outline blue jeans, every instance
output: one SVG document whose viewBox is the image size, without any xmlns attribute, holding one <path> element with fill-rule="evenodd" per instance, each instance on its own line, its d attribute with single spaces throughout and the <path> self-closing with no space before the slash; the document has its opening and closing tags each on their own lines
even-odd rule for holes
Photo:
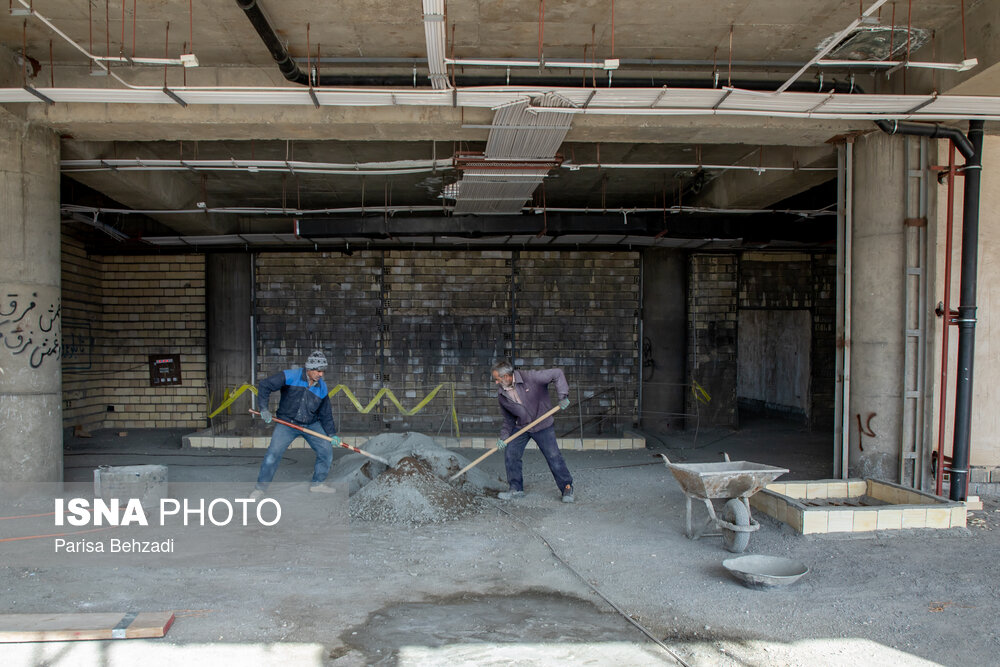
<svg viewBox="0 0 1000 667">
<path fill-rule="evenodd" d="M 522 457 L 529 440 L 533 439 L 544 456 L 551 472 L 560 491 L 564 489 L 566 485 L 572 485 L 572 477 L 557 445 L 557 441 L 553 426 L 537 432 L 523 434 L 508 444 L 505 450 L 505 462 L 508 481 L 511 490 L 518 491 L 523 491 L 522 465 Z"/>
<path fill-rule="evenodd" d="M 322 483 L 328 475 L 332 461 L 332 442 L 313 435 L 304 433 L 283 424 L 276 423 L 269 446 L 261 466 L 257 482 L 256 488 L 264 490 L 273 479 L 284 453 L 289 446 L 297 437 L 302 436 L 316 453 L 316 458 L 312 480 L 312 484 Z M 315 422 L 306 428 L 326 434 L 320 422 Z"/>
</svg>

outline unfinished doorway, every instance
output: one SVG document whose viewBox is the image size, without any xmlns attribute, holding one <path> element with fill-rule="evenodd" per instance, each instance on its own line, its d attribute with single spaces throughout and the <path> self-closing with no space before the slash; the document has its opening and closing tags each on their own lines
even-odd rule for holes
<svg viewBox="0 0 1000 667">
<path fill-rule="evenodd" d="M 742 309 L 738 315 L 738 356 L 737 395 L 740 411 L 786 418 L 807 423 L 810 417 L 811 337 L 811 315 L 807 309 Z"/>
</svg>

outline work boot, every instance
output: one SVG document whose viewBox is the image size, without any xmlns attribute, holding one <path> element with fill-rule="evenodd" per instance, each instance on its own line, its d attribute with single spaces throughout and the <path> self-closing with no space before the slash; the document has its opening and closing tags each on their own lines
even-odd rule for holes
<svg viewBox="0 0 1000 667">
<path fill-rule="evenodd" d="M 562 491 L 562 501 L 565 503 L 571 503 L 575 502 L 574 498 L 573 489 L 571 485 L 567 484 Z"/>
<path fill-rule="evenodd" d="M 511 500 L 523 498 L 526 494 L 521 490 L 515 490 L 511 489 L 511 490 L 504 492 L 500 492 L 497 497 L 501 500 Z"/>
<path fill-rule="evenodd" d="M 336 489 L 333 487 L 323 484 L 316 484 L 310 486 L 309 491 L 316 493 L 335 493 Z"/>
</svg>

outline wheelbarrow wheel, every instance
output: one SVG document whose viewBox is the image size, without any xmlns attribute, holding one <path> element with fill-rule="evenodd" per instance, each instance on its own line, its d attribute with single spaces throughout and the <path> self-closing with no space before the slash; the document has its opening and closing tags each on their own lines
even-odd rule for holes
<svg viewBox="0 0 1000 667">
<path fill-rule="evenodd" d="M 723 512 L 723 519 L 727 522 L 739 526 L 750 527 L 750 515 L 748 510 L 740 499 L 730 499 L 725 505 Z M 735 553 L 743 552 L 748 545 L 750 537 L 750 531 L 734 531 L 722 527 L 723 540 L 725 548 L 729 551 Z"/>
</svg>

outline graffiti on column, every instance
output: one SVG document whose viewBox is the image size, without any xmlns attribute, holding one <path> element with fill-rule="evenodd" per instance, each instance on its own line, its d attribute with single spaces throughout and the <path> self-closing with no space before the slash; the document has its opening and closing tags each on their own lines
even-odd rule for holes
<svg viewBox="0 0 1000 667">
<path fill-rule="evenodd" d="M 17 293 L 8 293 L 0 303 L 0 334 L 1 350 L 14 356 L 26 359 L 31 368 L 39 368 L 48 356 L 58 360 L 60 355 L 59 324 L 61 305 L 57 300 L 47 306 L 37 303 L 38 295 L 36 291 L 28 298 L 23 298 Z"/>
</svg>

